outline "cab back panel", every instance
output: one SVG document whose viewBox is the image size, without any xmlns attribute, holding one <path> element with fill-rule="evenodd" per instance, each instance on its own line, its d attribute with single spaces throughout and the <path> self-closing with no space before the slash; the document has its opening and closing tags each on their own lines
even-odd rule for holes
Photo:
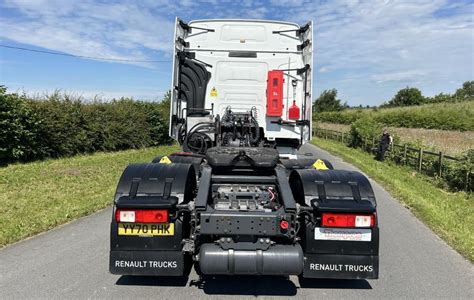
<svg viewBox="0 0 474 300">
<path fill-rule="evenodd" d="M 284 22 L 245 20 L 201 20 L 188 23 L 191 28 L 187 32 L 180 29 L 176 30 L 175 50 L 177 54 L 181 49 L 194 55 L 196 61 L 203 63 L 211 76 L 205 90 L 204 108 L 210 111 L 212 115 L 223 115 L 227 107 L 231 107 L 234 112 L 245 112 L 254 107 L 256 111 L 259 126 L 263 128 L 265 137 L 270 140 L 281 139 L 301 139 L 301 130 L 303 130 L 303 142 L 309 140 L 310 126 L 284 126 L 275 123 L 280 117 L 270 117 L 266 115 L 267 97 L 267 84 L 268 72 L 272 70 L 284 70 L 283 107 L 282 120 L 289 120 L 288 109 L 294 102 L 301 110 L 305 109 L 306 113 L 301 113 L 307 120 L 311 120 L 311 82 L 310 78 L 311 70 L 303 74 L 298 74 L 296 69 L 302 68 L 306 65 L 312 66 L 312 33 L 310 29 L 301 34 L 297 34 L 298 25 Z M 183 119 L 189 117 L 178 111 L 191 103 L 182 98 L 179 92 L 173 94 L 171 114 Z M 299 48 L 304 41 L 308 39 L 308 44 L 304 49 Z M 169 129 L 172 137 L 177 138 L 175 129 Z M 306 81 L 306 99 L 308 103 L 304 105 L 304 91 Z M 175 75 L 180 72 L 179 66 L 175 65 L 174 71 Z M 296 87 L 291 86 L 294 78 L 297 83 Z M 288 32 L 276 33 L 283 30 L 293 30 Z M 196 107 L 188 108 L 189 112 Z M 188 123 L 195 123 L 191 119 Z M 177 86 L 174 81 L 173 88 Z M 178 22 L 177 27 L 181 28 Z"/>
</svg>

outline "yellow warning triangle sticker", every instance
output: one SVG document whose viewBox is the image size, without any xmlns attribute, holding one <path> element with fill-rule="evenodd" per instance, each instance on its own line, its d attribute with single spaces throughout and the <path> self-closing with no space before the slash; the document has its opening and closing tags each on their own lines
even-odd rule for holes
<svg viewBox="0 0 474 300">
<path fill-rule="evenodd" d="M 171 164 L 172 162 L 167 156 L 163 156 L 160 160 L 159 163 L 162 164 Z"/>
<path fill-rule="evenodd" d="M 313 166 L 314 169 L 319 170 L 329 170 L 329 169 L 324 162 L 320 159 L 319 159 L 315 161 L 312 166 Z"/>
<path fill-rule="evenodd" d="M 218 93 L 217 95 L 217 91 L 215 87 L 214 86 L 211 90 L 210 95 L 212 97 L 217 97 Z"/>
</svg>

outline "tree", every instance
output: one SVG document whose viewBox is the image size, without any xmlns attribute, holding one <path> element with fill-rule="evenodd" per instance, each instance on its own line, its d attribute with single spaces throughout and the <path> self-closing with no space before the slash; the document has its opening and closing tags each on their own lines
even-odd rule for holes
<svg viewBox="0 0 474 300">
<path fill-rule="evenodd" d="M 463 87 L 459 89 L 456 90 L 454 97 L 462 101 L 462 100 L 466 100 L 472 98 L 474 98 L 474 81 L 467 81 L 463 83 Z"/>
<path fill-rule="evenodd" d="M 337 91 L 336 89 L 332 89 L 330 90 L 324 90 L 320 95 L 314 102 L 313 107 L 314 112 L 335 111 L 340 111 L 348 107 L 347 103 L 341 104 L 341 100 L 337 98 Z"/>
<path fill-rule="evenodd" d="M 426 98 L 428 104 L 429 103 L 441 103 L 448 102 L 452 101 L 453 97 L 453 96 L 449 94 L 440 93 L 432 97 L 428 98 Z"/>
<path fill-rule="evenodd" d="M 424 97 L 419 89 L 407 87 L 397 92 L 398 93 L 389 101 L 387 106 L 395 107 L 396 106 L 407 106 L 420 105 L 424 103 L 425 103 L 425 97 Z"/>
</svg>

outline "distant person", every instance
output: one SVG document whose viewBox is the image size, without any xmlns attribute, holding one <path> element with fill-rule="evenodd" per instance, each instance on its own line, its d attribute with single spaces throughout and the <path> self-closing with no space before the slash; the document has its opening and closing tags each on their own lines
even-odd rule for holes
<svg viewBox="0 0 474 300">
<path fill-rule="evenodd" d="M 389 134 L 388 130 L 385 128 L 383 131 L 382 137 L 381 138 L 377 155 L 377 159 L 380 161 L 384 161 L 385 159 L 385 154 L 386 152 L 389 148 L 393 141 L 393 137 Z"/>
</svg>

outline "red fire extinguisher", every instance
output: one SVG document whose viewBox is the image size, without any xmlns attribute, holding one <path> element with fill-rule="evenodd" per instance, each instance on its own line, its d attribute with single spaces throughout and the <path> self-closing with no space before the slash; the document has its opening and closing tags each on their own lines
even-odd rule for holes
<svg viewBox="0 0 474 300">
<path fill-rule="evenodd" d="M 300 117 L 300 109 L 296 104 L 296 100 L 293 100 L 293 105 L 289 108 L 288 115 L 289 119 L 296 120 L 298 120 Z M 293 91 L 293 99 L 297 98 L 296 97 L 296 91 L 297 81 L 295 80 L 292 81 Z"/>
<path fill-rule="evenodd" d="M 293 100 L 293 104 L 289 109 L 289 119 L 296 120 L 298 120 L 300 117 L 300 109 L 296 104 L 296 100 Z"/>
</svg>

